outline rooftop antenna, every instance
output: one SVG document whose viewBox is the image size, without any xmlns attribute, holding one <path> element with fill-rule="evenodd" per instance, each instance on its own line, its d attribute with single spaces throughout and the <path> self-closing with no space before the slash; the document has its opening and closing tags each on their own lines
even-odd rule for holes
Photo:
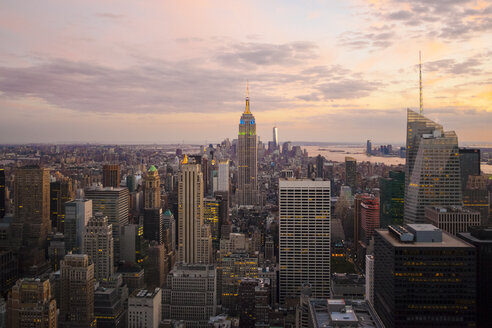
<svg viewBox="0 0 492 328">
<path fill-rule="evenodd" d="M 422 83 L 422 72 L 421 55 L 421 51 L 419 51 L 419 82 L 420 100 L 420 113 L 422 116 L 423 112 L 423 100 Z"/>
</svg>

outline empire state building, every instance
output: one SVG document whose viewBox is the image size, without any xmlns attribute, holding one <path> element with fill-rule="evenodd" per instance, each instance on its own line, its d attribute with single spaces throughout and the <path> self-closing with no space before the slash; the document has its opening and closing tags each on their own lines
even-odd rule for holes
<svg viewBox="0 0 492 328">
<path fill-rule="evenodd" d="M 257 140 L 255 119 L 250 110 L 249 93 L 248 89 L 246 100 L 246 107 L 244 112 L 241 117 L 239 126 L 238 141 L 238 205 L 257 205 L 258 201 L 257 190 Z"/>
</svg>

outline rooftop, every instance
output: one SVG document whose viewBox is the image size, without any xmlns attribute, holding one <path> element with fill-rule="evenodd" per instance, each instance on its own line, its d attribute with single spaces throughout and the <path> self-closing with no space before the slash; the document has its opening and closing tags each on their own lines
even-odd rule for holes
<svg viewBox="0 0 492 328">
<path fill-rule="evenodd" d="M 407 242 L 403 242 L 391 235 L 387 229 L 376 229 L 376 233 L 380 235 L 384 239 L 389 242 L 392 246 L 397 247 L 406 247 L 411 248 L 415 247 L 424 248 L 431 248 L 454 247 L 472 247 L 472 246 L 458 238 L 446 232 L 442 232 L 442 242 L 413 242 L 409 243 Z M 422 224 L 417 224 L 417 229 L 423 229 Z M 419 230 L 422 231 L 427 231 L 425 230 Z M 432 224 L 431 226 L 435 228 Z"/>
</svg>

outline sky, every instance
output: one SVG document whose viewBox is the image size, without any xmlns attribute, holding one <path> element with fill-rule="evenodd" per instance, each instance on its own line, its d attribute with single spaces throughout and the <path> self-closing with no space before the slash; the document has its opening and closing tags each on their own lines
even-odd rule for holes
<svg viewBox="0 0 492 328">
<path fill-rule="evenodd" d="M 419 109 L 419 50 L 422 55 L 424 115 L 442 124 L 446 130 L 456 130 L 460 142 L 492 142 L 492 1 L 472 0 L 347 0 L 343 1 L 303 0 L 238 1 L 234 0 L 104 0 L 54 0 L 32 1 L 2 0 L 0 7 L 0 143 L 166 143 L 208 143 L 237 138 L 239 120 L 245 106 L 246 86 L 248 82 L 252 113 L 256 116 L 258 134 L 263 142 L 272 141 L 272 126 L 278 126 L 279 141 L 361 142 L 370 139 L 377 143 L 400 143 L 405 141 L 406 108 Z"/>
</svg>

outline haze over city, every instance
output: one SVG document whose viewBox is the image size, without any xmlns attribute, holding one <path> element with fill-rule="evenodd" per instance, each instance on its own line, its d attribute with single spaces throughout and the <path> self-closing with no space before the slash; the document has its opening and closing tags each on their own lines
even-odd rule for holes
<svg viewBox="0 0 492 328">
<path fill-rule="evenodd" d="M 445 1 L 246 1 L 35 1 L 8 1 L 0 2 L 0 113 L 0 142 L 7 143 L 47 142 L 141 143 L 214 142 L 237 135 L 237 120 L 244 107 L 247 80 L 250 85 L 251 108 L 256 117 L 259 137 L 266 142 L 271 139 L 271 127 L 278 125 L 280 140 L 334 142 L 405 142 L 406 107 L 418 109 L 418 52 L 422 50 L 424 114 L 458 133 L 460 142 L 489 142 L 491 138 L 492 71 L 489 60 L 492 47 L 492 7 L 490 1 L 449 0 Z"/>
</svg>

